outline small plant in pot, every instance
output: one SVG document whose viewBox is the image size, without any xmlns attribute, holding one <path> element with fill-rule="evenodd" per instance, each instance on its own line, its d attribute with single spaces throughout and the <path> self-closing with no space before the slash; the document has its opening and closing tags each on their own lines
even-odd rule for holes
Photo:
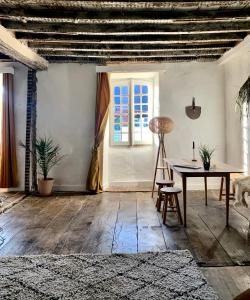
<svg viewBox="0 0 250 300">
<path fill-rule="evenodd" d="M 201 159 L 203 163 L 204 170 L 208 170 L 207 171 L 211 168 L 210 167 L 211 158 L 215 150 L 214 148 L 212 149 L 210 149 L 207 145 L 203 145 L 201 146 L 200 146 L 199 150 L 199 154 Z"/>
<path fill-rule="evenodd" d="M 45 138 L 38 138 L 34 146 L 35 150 L 31 150 L 25 146 L 21 141 L 20 145 L 25 148 L 27 148 L 36 160 L 38 167 L 40 171 L 39 173 L 43 177 L 38 179 L 38 190 L 39 194 L 43 196 L 47 196 L 51 195 L 53 187 L 54 179 L 48 177 L 50 170 L 60 162 L 64 157 L 64 156 L 60 154 L 61 149 L 59 145 L 54 142 L 52 138 L 43 137 Z"/>
</svg>

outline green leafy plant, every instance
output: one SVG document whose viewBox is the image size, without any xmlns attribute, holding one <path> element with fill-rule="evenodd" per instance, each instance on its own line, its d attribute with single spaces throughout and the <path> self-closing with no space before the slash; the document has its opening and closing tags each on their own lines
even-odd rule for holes
<svg viewBox="0 0 250 300">
<path fill-rule="evenodd" d="M 238 95 L 236 102 L 236 111 L 238 111 L 240 112 L 240 116 L 242 119 L 243 115 L 246 115 L 248 117 L 249 117 L 249 113 L 250 97 L 250 76 L 241 88 Z"/>
<path fill-rule="evenodd" d="M 201 145 L 199 148 L 199 154 L 203 163 L 207 163 L 210 162 L 212 156 L 215 150 L 215 148 L 211 149 L 206 145 Z"/>
<path fill-rule="evenodd" d="M 40 174 L 42 175 L 44 180 L 48 179 L 48 175 L 51 169 L 61 161 L 64 157 L 64 155 L 60 155 L 60 153 L 61 149 L 59 145 L 54 142 L 52 138 L 49 138 L 45 137 L 43 138 L 38 138 L 36 141 L 35 146 L 35 150 L 32 150 L 25 145 L 24 143 L 20 142 L 20 146 L 29 150 L 31 154 L 35 157 L 37 164 L 40 170 Z"/>
</svg>

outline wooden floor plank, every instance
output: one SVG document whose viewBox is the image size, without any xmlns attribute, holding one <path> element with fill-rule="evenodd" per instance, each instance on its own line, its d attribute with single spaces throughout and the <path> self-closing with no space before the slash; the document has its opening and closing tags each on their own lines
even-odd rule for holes
<svg viewBox="0 0 250 300">
<path fill-rule="evenodd" d="M 235 264 L 250 264 L 250 241 L 242 237 L 239 233 L 232 225 L 236 217 L 230 212 L 230 227 L 225 227 L 223 215 L 220 210 L 213 207 L 209 207 L 211 208 L 207 208 L 206 213 L 201 213 L 199 214 L 204 223 L 207 225 L 218 241 L 222 246 Z"/>
<path fill-rule="evenodd" d="M 160 224 L 159 219 L 155 210 L 154 203 L 151 197 L 150 193 L 140 193 L 136 193 L 137 201 L 137 215 L 138 237 L 138 252 L 157 251 L 162 251 L 166 250 L 166 245 L 163 234 L 162 229 L 162 224 Z"/>
<path fill-rule="evenodd" d="M 78 201 L 73 197 L 66 197 L 67 201 L 64 206 L 59 212 L 55 214 L 54 218 L 45 226 L 41 229 L 38 236 L 38 231 L 35 229 L 32 235 L 35 236 L 37 233 L 37 237 L 26 251 L 27 255 L 28 254 L 55 253 L 55 250 L 57 246 L 63 238 L 65 232 L 74 218 L 82 207 L 82 201 Z"/>
<path fill-rule="evenodd" d="M 113 242 L 112 253 L 136 253 L 138 250 L 138 239 L 137 216 L 137 199 L 135 193 L 126 193 L 126 196 L 121 199 L 120 202 L 116 224 L 115 229 Z"/>
<path fill-rule="evenodd" d="M 44 198 L 43 202 L 38 201 L 40 204 L 32 202 L 32 198 L 27 201 L 32 203 L 30 213 L 28 213 L 29 210 L 24 213 L 20 215 L 20 210 L 17 214 L 18 208 L 17 206 L 15 206 L 9 216 L 12 221 L 7 223 L 3 226 L 4 232 L 4 236 L 5 240 L 0 249 L 0 255 L 12 255 L 25 254 L 33 243 L 36 243 L 42 231 L 55 217 L 63 208 L 68 202 L 68 198 L 58 197 L 45 199 Z M 34 202 L 36 202 L 37 198 L 34 198 Z M 23 204 L 26 206 L 27 203 Z M 40 206 L 40 210 L 38 209 Z"/>
<path fill-rule="evenodd" d="M 115 228 L 121 195 L 119 194 L 104 193 L 104 194 L 99 195 L 100 199 L 92 217 L 91 223 L 88 227 L 88 233 L 82 241 L 82 247 L 81 251 L 91 253 L 111 253 L 112 251 Z"/>
<path fill-rule="evenodd" d="M 232 267 L 220 267 L 214 268 L 216 267 L 200 268 L 210 283 L 217 292 L 221 300 L 230 300 L 232 299 L 250 287 L 250 266 L 236 266 Z"/>
</svg>

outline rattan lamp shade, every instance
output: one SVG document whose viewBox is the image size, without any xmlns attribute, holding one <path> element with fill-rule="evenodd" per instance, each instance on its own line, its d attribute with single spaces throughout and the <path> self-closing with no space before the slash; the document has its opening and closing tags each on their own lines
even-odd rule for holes
<svg viewBox="0 0 250 300">
<path fill-rule="evenodd" d="M 150 120 L 149 125 L 150 130 L 154 133 L 157 134 L 165 134 L 169 133 L 173 130 L 174 126 L 174 123 L 170 118 L 166 117 L 154 117 L 154 118 Z"/>
</svg>

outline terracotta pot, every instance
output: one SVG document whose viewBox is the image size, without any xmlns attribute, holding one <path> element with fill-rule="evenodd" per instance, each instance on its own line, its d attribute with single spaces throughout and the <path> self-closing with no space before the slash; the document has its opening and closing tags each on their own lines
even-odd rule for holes
<svg viewBox="0 0 250 300">
<path fill-rule="evenodd" d="M 40 195 L 45 196 L 50 196 L 52 192 L 54 181 L 54 179 L 53 178 L 49 178 L 45 180 L 43 179 L 38 179 L 38 191 Z"/>
</svg>

